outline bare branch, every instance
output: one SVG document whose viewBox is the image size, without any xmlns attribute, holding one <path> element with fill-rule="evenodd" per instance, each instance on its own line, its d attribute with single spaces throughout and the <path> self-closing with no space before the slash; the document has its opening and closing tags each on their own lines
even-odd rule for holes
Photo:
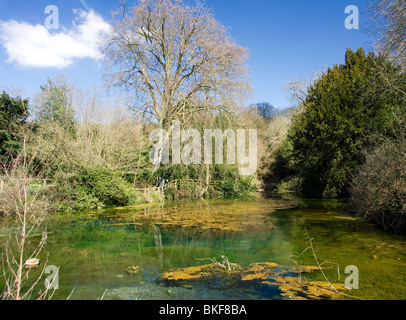
<svg viewBox="0 0 406 320">
<path fill-rule="evenodd" d="M 198 2 L 193 6 L 177 0 L 146 0 L 139 2 L 124 15 L 116 15 L 113 31 L 106 40 L 103 47 L 105 56 L 109 65 L 106 77 L 111 87 L 118 87 L 135 93 L 138 98 L 131 108 L 149 120 L 151 115 L 162 126 L 169 127 L 172 120 L 182 117 L 185 104 L 193 111 L 197 110 L 199 105 L 204 104 L 206 110 L 219 110 L 218 106 L 229 109 L 239 104 L 251 91 L 247 80 L 248 74 L 246 63 L 248 56 L 248 50 L 234 43 L 227 31 L 213 16 L 212 11 Z M 123 8 L 122 12 L 128 9 Z"/>
</svg>

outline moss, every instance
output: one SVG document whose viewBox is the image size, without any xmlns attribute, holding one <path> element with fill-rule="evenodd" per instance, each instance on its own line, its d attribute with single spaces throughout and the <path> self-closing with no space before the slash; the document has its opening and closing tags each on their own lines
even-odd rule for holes
<svg viewBox="0 0 406 320">
<path fill-rule="evenodd" d="M 307 281 L 298 276 L 292 276 L 292 274 L 303 273 L 311 273 L 320 269 L 316 266 L 305 266 L 289 268 L 272 262 L 261 262 L 251 264 L 246 268 L 237 267 L 232 270 L 226 270 L 218 263 L 216 263 L 171 270 L 163 273 L 159 277 L 160 281 L 172 285 L 183 286 L 192 283 L 209 284 L 213 285 L 213 281 L 220 283 L 221 289 L 226 289 L 238 286 L 260 285 L 261 286 L 266 285 L 275 286 L 281 291 L 281 295 L 290 299 L 341 299 L 343 294 L 337 290 L 346 291 L 344 284 L 338 283 L 331 284 L 326 281 Z"/>
<path fill-rule="evenodd" d="M 280 266 L 278 264 L 271 262 L 264 262 L 262 263 L 256 263 L 250 264 L 249 268 L 245 271 L 243 276 L 242 277 L 242 281 L 264 280 L 265 280 L 269 279 L 275 268 Z"/>
<path fill-rule="evenodd" d="M 129 266 L 126 271 L 127 271 L 128 274 L 132 276 L 132 275 L 136 275 L 139 271 L 140 267 L 138 266 Z"/>
<path fill-rule="evenodd" d="M 160 275 L 160 279 L 165 279 L 171 281 L 179 281 L 184 280 L 199 279 L 210 276 L 211 274 L 210 270 L 211 270 L 212 265 L 203 265 L 201 266 L 197 266 L 173 270 L 166 272 L 165 272 Z"/>
<path fill-rule="evenodd" d="M 296 266 L 291 268 L 290 267 L 290 272 L 297 273 L 311 273 L 320 269 L 318 266 Z M 320 268 L 323 269 L 325 268 Z"/>
<path fill-rule="evenodd" d="M 259 225 L 269 230 L 275 227 L 269 222 L 269 214 L 279 209 L 286 209 L 294 207 L 293 203 L 276 200 L 272 202 L 272 206 L 268 203 L 264 203 L 263 206 L 256 206 L 242 205 L 237 202 L 232 207 L 222 206 L 221 200 L 216 206 L 196 208 L 196 203 L 184 204 L 185 209 L 179 210 L 170 207 L 162 208 L 149 208 L 147 215 L 146 212 L 139 212 L 130 210 L 128 213 L 122 213 L 115 215 L 129 224 L 148 223 L 163 227 L 198 228 L 203 231 L 207 230 L 237 232 L 258 228 Z"/>
<path fill-rule="evenodd" d="M 325 300 L 340 299 L 344 296 L 340 292 L 336 292 L 327 281 L 305 281 L 298 277 L 284 276 L 283 272 L 275 274 L 271 277 L 272 281 L 263 281 L 262 283 L 265 285 L 270 285 L 277 286 L 280 291 L 282 296 L 287 297 L 293 300 L 309 300 L 307 299 L 318 300 L 322 299 Z M 345 285 L 335 283 L 333 285 L 336 290 L 346 290 Z"/>
</svg>

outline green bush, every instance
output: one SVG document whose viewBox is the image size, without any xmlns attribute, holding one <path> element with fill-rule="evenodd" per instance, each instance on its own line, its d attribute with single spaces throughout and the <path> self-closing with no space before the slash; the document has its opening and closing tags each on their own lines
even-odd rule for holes
<svg viewBox="0 0 406 320">
<path fill-rule="evenodd" d="M 297 177 L 292 177 L 294 178 L 289 178 L 280 182 L 276 185 L 276 190 L 279 194 L 280 193 L 294 192 L 298 194 L 300 193 L 300 188 L 301 182 L 299 178 Z"/>
<path fill-rule="evenodd" d="M 86 191 L 90 193 L 96 198 L 101 199 L 104 204 L 108 206 L 119 205 L 125 205 L 129 202 L 130 198 L 129 189 L 128 185 L 124 181 L 121 173 L 112 170 L 106 169 L 91 169 L 79 177 L 78 182 L 87 189 Z"/>
<path fill-rule="evenodd" d="M 248 196 L 252 192 L 256 191 L 253 177 L 246 177 L 239 175 L 238 168 L 231 167 L 226 169 L 223 165 L 221 167 L 217 165 L 216 170 L 214 174 L 216 180 L 220 181 L 219 186 L 222 193 L 224 197 L 228 198 L 237 197 L 243 197 Z"/>
<path fill-rule="evenodd" d="M 104 207 L 103 201 L 101 201 L 91 193 L 86 192 L 85 190 L 73 189 L 71 195 L 71 199 L 70 203 L 65 201 L 59 204 L 58 209 L 60 211 L 66 211 L 71 209 L 75 210 L 80 211 L 99 208 Z"/>
<path fill-rule="evenodd" d="M 134 205 L 139 202 L 137 192 L 124 179 L 121 173 L 116 171 L 104 168 L 97 168 L 95 169 L 83 169 L 82 172 L 74 175 L 65 180 L 58 180 L 55 187 L 52 192 L 58 203 L 57 209 L 61 211 L 70 210 L 82 210 L 99 208 L 109 206 L 121 206 Z"/>
</svg>

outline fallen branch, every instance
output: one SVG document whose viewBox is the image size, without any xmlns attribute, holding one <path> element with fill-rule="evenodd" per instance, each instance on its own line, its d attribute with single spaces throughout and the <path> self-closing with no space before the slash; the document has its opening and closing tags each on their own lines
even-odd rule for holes
<svg viewBox="0 0 406 320">
<path fill-rule="evenodd" d="M 301 254 L 298 255 L 299 257 L 303 255 L 304 253 L 310 249 L 317 265 L 324 278 L 328 283 L 331 287 L 335 293 L 348 297 L 360 300 L 364 300 L 361 298 L 343 293 L 338 291 L 329 280 L 325 274 L 323 270 L 322 265 L 327 263 L 334 264 L 331 262 L 327 261 L 320 264 L 313 246 L 313 238 L 311 238 L 306 228 L 305 229 L 306 236 L 308 240 L 307 242 L 310 244 Z M 338 271 L 338 276 L 340 280 L 339 266 L 337 263 L 333 263 L 337 265 Z"/>
</svg>

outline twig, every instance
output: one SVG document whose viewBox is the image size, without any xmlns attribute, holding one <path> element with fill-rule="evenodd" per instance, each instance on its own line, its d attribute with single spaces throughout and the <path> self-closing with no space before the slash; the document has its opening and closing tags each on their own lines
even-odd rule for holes
<svg viewBox="0 0 406 320">
<path fill-rule="evenodd" d="M 104 300 L 104 298 L 108 290 L 109 289 L 106 289 L 103 294 L 101 298 L 100 299 L 100 300 Z"/>
<path fill-rule="evenodd" d="M 307 250 L 311 249 L 314 258 L 318 267 L 322 274 L 325 279 L 329 284 L 334 291 L 336 293 L 340 295 L 348 297 L 359 300 L 364 300 L 364 299 L 354 296 L 343 293 L 338 291 L 328 279 L 324 272 L 323 273 L 323 269 L 321 266 L 326 263 L 335 264 L 337 265 L 338 269 L 338 275 L 340 280 L 339 265 L 336 263 L 331 262 L 327 261 L 320 264 L 319 262 L 312 243 L 313 239 L 314 238 L 311 238 L 306 228 L 305 229 L 306 236 L 308 239 L 309 244 L 310 242 L 310 246 L 305 249 L 299 256 L 302 256 Z M 323 288 L 323 289 L 328 290 L 330 289 Z"/>
<path fill-rule="evenodd" d="M 338 293 L 338 292 L 333 285 L 328 279 L 323 270 L 319 262 L 316 254 L 312 243 L 313 239 L 312 237 L 311 239 L 306 228 L 305 229 L 306 235 L 309 240 L 308 241 L 310 244 L 309 248 L 312 250 L 313 256 L 318 267 L 322 274 L 325 279 L 336 293 Z"/>
<path fill-rule="evenodd" d="M 70 299 L 73 294 L 75 290 L 75 287 L 74 287 L 71 292 L 69 296 L 68 296 L 66 300 L 70 300 Z"/>
</svg>

